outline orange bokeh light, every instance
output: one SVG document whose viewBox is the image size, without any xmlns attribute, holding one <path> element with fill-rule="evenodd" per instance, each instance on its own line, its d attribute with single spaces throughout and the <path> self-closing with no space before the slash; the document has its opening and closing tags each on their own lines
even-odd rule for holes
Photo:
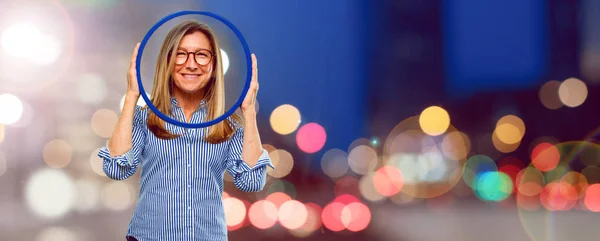
<svg viewBox="0 0 600 241">
<path fill-rule="evenodd" d="M 591 211 L 596 212 L 600 212 L 600 184 L 593 184 L 589 186 L 588 186 L 585 193 L 584 201 L 585 207 Z"/>
<path fill-rule="evenodd" d="M 278 218 L 278 209 L 276 205 L 270 201 L 266 200 L 260 200 L 251 205 L 248 213 L 250 222 L 252 223 L 252 225 L 259 229 L 267 229 L 273 226 L 277 222 Z"/>
<path fill-rule="evenodd" d="M 540 194 L 540 200 L 543 206 L 547 209 L 553 211 L 566 211 L 572 209 L 577 203 L 578 197 L 577 190 L 571 185 L 567 183 L 563 182 L 551 182 L 545 186 Z"/>
<path fill-rule="evenodd" d="M 387 165 L 380 168 L 374 173 L 373 178 L 373 183 L 374 187 L 378 193 L 387 197 L 390 197 L 400 192 L 402 188 L 403 184 L 403 179 L 401 171 L 397 168 Z"/>
<path fill-rule="evenodd" d="M 555 168 L 558 164 L 560 160 L 560 153 L 558 149 L 553 145 L 549 143 L 544 142 L 537 145 L 532 151 L 531 156 L 532 164 L 538 169 L 544 172 L 548 172 Z"/>
<path fill-rule="evenodd" d="M 281 192 L 274 192 L 264 199 L 272 203 L 278 208 L 284 203 L 292 199 L 290 196 L 285 193 Z"/>
</svg>

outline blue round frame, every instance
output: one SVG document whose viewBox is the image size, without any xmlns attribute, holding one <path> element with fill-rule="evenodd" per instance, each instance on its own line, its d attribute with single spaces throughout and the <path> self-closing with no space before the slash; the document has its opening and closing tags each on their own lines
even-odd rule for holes
<svg viewBox="0 0 600 241">
<path fill-rule="evenodd" d="M 234 113 L 237 107 L 241 105 L 249 89 L 252 76 L 252 65 L 251 54 L 247 43 L 239 30 L 230 22 L 223 17 L 210 12 L 196 11 L 181 11 L 170 14 L 163 18 L 158 22 L 148 31 L 140 45 L 136 59 L 136 67 L 138 83 L 141 95 L 150 109 L 160 118 L 167 122 L 181 127 L 192 128 L 204 128 L 219 123 Z M 205 15 L 216 19 L 222 22 L 230 28 L 234 32 L 241 43 L 245 52 L 247 65 L 248 66 L 246 74 L 247 77 L 245 85 L 241 95 L 236 102 L 233 107 L 222 115 L 215 119 L 207 122 L 197 123 L 187 123 L 178 121 L 165 115 L 154 106 L 148 97 L 143 87 L 140 68 L 143 51 L 145 46 L 152 35 L 161 25 L 174 18 L 190 14 L 194 14 Z"/>
</svg>

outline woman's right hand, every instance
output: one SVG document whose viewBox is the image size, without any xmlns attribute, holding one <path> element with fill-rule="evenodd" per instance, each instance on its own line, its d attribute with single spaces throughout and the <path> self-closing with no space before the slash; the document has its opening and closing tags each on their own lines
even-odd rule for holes
<svg viewBox="0 0 600 241">
<path fill-rule="evenodd" d="M 140 43 L 137 43 L 134 50 L 131 58 L 130 65 L 128 72 L 127 79 L 128 83 L 127 92 L 128 95 L 133 95 L 137 97 L 139 97 L 140 93 L 138 83 L 136 65 L 136 60 Z"/>
</svg>

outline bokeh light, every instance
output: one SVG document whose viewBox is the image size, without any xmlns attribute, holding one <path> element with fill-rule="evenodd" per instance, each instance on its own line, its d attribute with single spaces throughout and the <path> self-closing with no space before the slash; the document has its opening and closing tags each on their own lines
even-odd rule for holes
<svg viewBox="0 0 600 241">
<path fill-rule="evenodd" d="M 305 203 L 304 205 L 307 211 L 307 217 L 305 221 L 300 228 L 290 230 L 291 234 L 296 237 L 303 238 L 307 237 L 314 232 L 319 229 L 322 225 L 321 217 L 322 211 L 321 207 L 315 203 Z"/>
<path fill-rule="evenodd" d="M 375 186 L 374 178 L 375 174 L 375 172 L 368 172 L 366 175 L 362 176 L 362 177 L 359 182 L 359 189 L 362 196 L 363 197 L 367 200 L 376 203 L 385 200 L 386 196 L 378 192 Z"/>
<path fill-rule="evenodd" d="M 300 124 L 301 120 L 301 116 L 299 110 L 295 107 L 289 104 L 285 104 L 279 106 L 272 111 L 270 118 L 270 124 L 273 130 L 277 133 L 282 135 L 286 135 L 296 131 L 296 130 Z"/>
<path fill-rule="evenodd" d="M 543 188 L 540 194 L 540 200 L 542 204 L 547 210 L 552 211 L 565 211 L 569 210 L 573 208 L 577 202 L 578 196 L 575 188 L 567 183 L 561 182 L 550 182 Z"/>
<path fill-rule="evenodd" d="M 395 155 L 399 155 L 414 154 L 418 153 L 423 149 L 421 144 L 426 135 L 421 129 L 419 125 L 419 116 L 413 116 L 403 120 L 395 126 L 393 130 L 389 133 L 384 144 L 383 149 L 383 155 L 390 157 Z"/>
<path fill-rule="evenodd" d="M 352 143 L 348 146 L 347 151 L 349 153 L 355 148 L 358 146 L 362 145 L 374 147 L 372 140 L 370 140 L 366 138 L 359 138 L 355 140 L 351 142 Z"/>
<path fill-rule="evenodd" d="M 342 213 L 346 205 L 338 202 L 331 202 L 324 207 L 321 214 L 321 218 L 324 226 L 328 229 L 332 231 L 337 232 L 344 230 L 345 226 L 342 220 Z"/>
<path fill-rule="evenodd" d="M 566 183 L 574 187 L 577 193 L 579 198 L 585 197 L 585 193 L 589 186 L 589 184 L 586 177 L 582 174 L 578 172 L 572 171 L 570 171 L 561 177 L 559 181 L 562 182 Z"/>
<path fill-rule="evenodd" d="M 248 212 L 249 220 L 253 226 L 259 229 L 267 229 L 273 226 L 278 220 L 278 207 L 270 201 L 266 200 L 259 200 L 251 205 Z"/>
<path fill-rule="evenodd" d="M 286 193 L 280 192 L 276 192 L 267 196 L 264 200 L 268 201 L 275 205 L 278 209 L 280 208 L 282 204 L 288 201 L 292 200 L 292 198 L 288 195 Z"/>
<path fill-rule="evenodd" d="M 588 187 L 585 193 L 584 201 L 585 205 L 586 208 L 593 212 L 600 212 L 600 184 L 596 183 L 597 184 L 593 184 Z"/>
<path fill-rule="evenodd" d="M 220 50 L 221 58 L 222 60 L 223 74 L 226 74 L 228 70 L 230 63 L 229 58 L 225 50 L 221 49 Z"/>
<path fill-rule="evenodd" d="M 321 159 L 321 168 L 325 174 L 332 178 L 338 178 L 344 176 L 349 170 L 348 158 L 348 154 L 340 149 L 335 148 L 331 149 L 324 153 Z"/>
<path fill-rule="evenodd" d="M 20 99 L 16 96 L 12 94 L 5 93 L 0 95 L 0 124 L 9 125 L 13 124 L 20 120 L 23 113 L 24 107 L 23 109 L 23 104 Z"/>
<path fill-rule="evenodd" d="M 77 190 L 77 195 L 75 203 L 75 209 L 79 212 L 84 213 L 88 213 L 88 212 L 97 210 L 99 208 L 100 200 L 101 186 L 101 182 L 90 179 L 81 179 L 75 181 L 75 185 Z"/>
<path fill-rule="evenodd" d="M 44 35 L 39 37 L 40 38 L 39 43 L 40 45 L 37 52 L 36 51 L 35 56 L 29 56 L 29 61 L 35 64 L 43 66 L 49 65 L 57 61 L 61 54 L 63 46 L 58 38 L 52 35 Z"/>
<path fill-rule="evenodd" d="M 36 118 L 33 107 L 27 102 L 23 100 L 21 100 L 22 110 L 21 115 L 18 120 L 10 125 L 11 127 L 18 128 L 23 128 L 23 127 L 27 128 L 31 128 L 30 124 Z M 38 113 L 40 112 L 39 110 Z"/>
<path fill-rule="evenodd" d="M 98 154 L 101 148 L 98 148 L 92 152 L 89 159 L 91 170 L 98 175 L 102 177 L 106 177 L 106 175 L 103 170 L 103 160 L 102 158 L 98 156 Z"/>
<path fill-rule="evenodd" d="M 546 82 L 542 85 L 539 91 L 538 95 L 541 102 L 543 106 L 547 108 L 547 109 L 554 110 L 561 108 L 563 105 L 559 96 L 559 87 L 561 86 L 561 82 L 559 81 L 554 80 Z"/>
<path fill-rule="evenodd" d="M 121 211 L 125 210 L 130 207 L 135 203 L 135 196 L 134 189 L 129 182 L 111 180 L 103 185 L 101 188 L 100 198 L 101 204 L 105 207 L 110 210 L 117 211 Z"/>
<path fill-rule="evenodd" d="M 465 133 L 458 131 L 452 131 L 444 136 L 441 145 L 441 150 L 445 157 L 458 161 L 466 158 L 471 149 L 471 142 L 469 138 Z"/>
<path fill-rule="evenodd" d="M 479 155 L 474 155 L 469 158 L 464 165 L 463 176 L 464 183 L 475 190 L 476 190 L 477 177 L 487 172 L 494 172 L 498 171 L 497 165 L 493 159 L 485 155 L 477 154 Z"/>
<path fill-rule="evenodd" d="M 471 152 L 471 144 L 469 139 L 464 133 L 460 132 L 453 126 L 449 125 L 444 136 L 433 137 L 423 132 L 419 125 L 419 116 L 413 116 L 405 119 L 395 126 L 388 136 L 383 147 L 382 164 L 396 167 L 402 174 L 403 180 L 402 195 L 395 195 L 391 197 L 394 202 L 401 204 L 409 202 L 414 203 L 420 199 L 433 198 L 449 192 L 462 179 L 463 167 L 466 160 L 466 155 Z"/>
<path fill-rule="evenodd" d="M 275 178 L 282 178 L 286 176 L 290 173 L 294 166 L 294 160 L 292 156 L 288 151 L 282 149 L 278 149 L 271 152 L 269 155 L 271 158 L 272 163 L 275 168 L 274 169 L 270 168 L 267 169 L 267 174 Z"/>
<path fill-rule="evenodd" d="M 299 149 L 306 153 L 313 153 L 317 152 L 322 149 L 325 144 L 327 139 L 327 135 L 325 129 L 320 125 L 316 123 L 308 123 L 299 128 L 296 137 L 296 141 Z"/>
<path fill-rule="evenodd" d="M 448 128 L 450 124 L 450 118 L 448 112 L 444 109 L 438 106 L 431 106 L 422 111 L 419 118 L 419 123 L 422 130 L 429 135 L 433 136 L 437 136 L 443 134 Z"/>
<path fill-rule="evenodd" d="M 102 103 L 108 95 L 108 89 L 107 84 L 104 78 L 98 74 L 92 73 L 88 73 L 81 75 L 77 81 L 76 89 L 75 93 L 77 94 L 78 99 L 84 103 L 96 105 Z"/>
<path fill-rule="evenodd" d="M 501 172 L 505 173 L 510 179 L 513 184 L 513 192 L 517 192 L 518 189 L 517 176 L 522 169 L 525 168 L 525 164 L 524 164 L 517 158 L 513 156 L 505 156 L 505 157 L 501 159 L 498 163 L 498 170 Z"/>
<path fill-rule="evenodd" d="M 553 169 L 547 172 L 544 172 L 544 175 L 547 182 L 557 182 L 561 180 L 571 169 L 566 163 L 562 163 L 558 165 Z"/>
<path fill-rule="evenodd" d="M 506 144 L 515 144 L 520 142 L 525 134 L 525 127 L 524 123 L 522 119 L 514 115 L 505 115 L 497 121 L 495 129 L 495 133 L 499 140 Z"/>
<path fill-rule="evenodd" d="M 550 171 L 555 168 L 558 164 L 560 160 L 560 153 L 558 149 L 554 145 L 547 143 L 540 143 L 532 150 L 531 157 L 532 164 L 537 168 L 542 171 L 546 172 Z"/>
<path fill-rule="evenodd" d="M 296 229 L 301 227 L 306 222 L 308 217 L 308 213 L 307 209 L 304 204 L 296 200 L 288 200 L 279 207 L 278 218 L 279 221 L 282 226 L 288 229 Z"/>
<path fill-rule="evenodd" d="M 340 203 L 344 205 L 347 205 L 354 202 L 360 202 L 360 199 L 359 201 L 358 197 L 348 194 L 343 194 L 338 196 L 331 202 L 335 202 Z"/>
<path fill-rule="evenodd" d="M 63 216 L 73 208 L 77 194 L 75 185 L 69 175 L 61 170 L 57 169 L 42 169 L 36 171 L 30 176 L 25 188 L 25 200 L 28 208 L 40 217 L 53 219 L 58 218 Z"/>
<path fill-rule="evenodd" d="M 508 175 L 502 172 L 496 171 L 486 171 L 488 172 L 479 173 L 476 177 L 474 188 L 475 192 L 479 198 L 486 201 L 490 201 L 497 202 L 502 201 L 506 199 L 512 194 L 514 186 L 512 181 Z"/>
<path fill-rule="evenodd" d="M 62 168 L 66 166 L 70 163 L 73 156 L 73 151 L 70 145 L 66 141 L 59 139 L 54 139 L 45 144 L 43 151 L 43 159 L 46 164 L 50 167 L 55 168 Z"/>
<path fill-rule="evenodd" d="M 43 229 L 35 236 L 35 240 L 33 241 L 73 241 L 82 240 L 72 231 L 64 227 L 55 226 L 51 226 Z"/>
<path fill-rule="evenodd" d="M 371 213 L 369 208 L 364 204 L 360 202 L 353 202 L 346 205 L 342 210 L 341 218 L 345 228 L 350 231 L 354 232 L 358 232 L 363 230 L 367 228 L 367 227 L 371 221 Z"/>
<path fill-rule="evenodd" d="M 517 183 L 518 193 L 523 196 L 532 197 L 541 193 L 542 190 L 546 183 L 546 179 L 541 171 L 534 167 L 530 166 L 521 170 L 517 175 L 515 182 Z"/>
<path fill-rule="evenodd" d="M 105 138 L 109 138 L 112 134 L 118 122 L 119 117 L 116 112 L 108 109 L 98 109 L 93 115 L 91 119 L 91 127 L 95 134 L 101 137 Z"/>
<path fill-rule="evenodd" d="M 9 54 L 15 57 L 20 58 L 26 58 L 31 57 L 39 51 L 42 43 L 42 33 L 34 24 L 27 22 L 13 24 L 4 29 L 0 38 L 0 43 L 4 50 Z"/>
<path fill-rule="evenodd" d="M 403 186 L 404 181 L 402 175 L 401 171 L 397 168 L 392 166 L 387 165 L 378 169 L 373 175 L 373 184 L 376 191 L 383 196 L 390 197 L 400 192 Z"/>
<path fill-rule="evenodd" d="M 377 166 L 379 157 L 376 152 L 372 147 L 365 145 L 359 145 L 350 151 L 348 158 L 348 163 L 351 170 L 356 173 L 363 175 L 369 172 L 374 171 Z"/>
<path fill-rule="evenodd" d="M 520 141 L 516 143 L 512 144 L 508 144 L 500 140 L 498 136 L 499 132 L 498 129 L 495 129 L 491 136 L 491 142 L 494 148 L 501 153 L 509 153 L 513 152 L 519 147 L 520 143 Z M 498 158 L 498 156 L 493 155 L 489 155 L 495 157 L 493 158 Z"/>
<path fill-rule="evenodd" d="M 246 207 L 244 203 L 239 199 L 232 197 L 227 197 L 222 200 L 224 208 L 226 222 L 227 226 L 231 227 L 236 226 L 242 223 L 246 217 Z"/>
<path fill-rule="evenodd" d="M 576 107 L 582 105 L 587 98 L 588 92 L 586 84 L 582 81 L 578 79 L 574 78 L 569 78 L 561 83 L 559 87 L 558 92 L 561 101 L 565 106 L 572 107 Z"/>
</svg>

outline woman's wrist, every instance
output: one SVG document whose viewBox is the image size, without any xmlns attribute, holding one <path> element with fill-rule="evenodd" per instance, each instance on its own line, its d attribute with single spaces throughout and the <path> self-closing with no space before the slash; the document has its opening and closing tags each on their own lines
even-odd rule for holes
<svg viewBox="0 0 600 241">
<path fill-rule="evenodd" d="M 125 95 L 125 99 L 134 99 L 136 101 L 140 98 L 140 94 L 139 92 L 127 91 L 127 93 Z"/>
<path fill-rule="evenodd" d="M 245 119 L 249 119 L 248 118 L 252 119 L 256 118 L 256 111 L 252 110 L 246 110 L 248 111 L 243 111 L 242 114 Z"/>
</svg>

